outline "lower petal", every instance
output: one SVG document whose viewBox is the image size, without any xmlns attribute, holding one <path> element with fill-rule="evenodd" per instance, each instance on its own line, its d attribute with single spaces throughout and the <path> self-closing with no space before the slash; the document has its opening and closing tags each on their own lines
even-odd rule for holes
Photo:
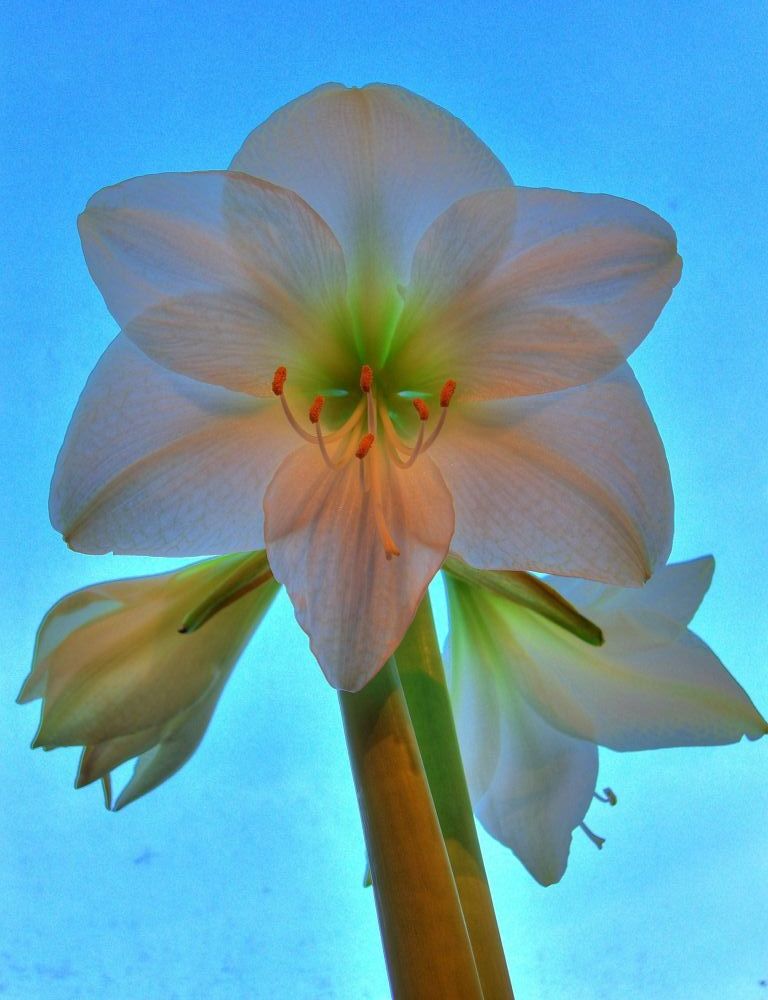
<svg viewBox="0 0 768 1000">
<path fill-rule="evenodd" d="M 119 553 L 175 556 L 225 553 L 263 548 L 262 497 L 281 456 L 295 445 L 295 438 L 275 401 L 265 402 L 171 372 L 153 362 L 122 335 L 117 337 L 97 364 L 79 400 L 58 459 L 51 488 L 50 519 L 74 550 L 91 553 Z"/>
<path fill-rule="evenodd" d="M 287 587 L 300 625 L 309 634 L 311 647 L 331 685 L 350 692 L 361 688 L 393 653 L 411 621 L 429 583 L 446 556 L 455 520 L 450 496 L 436 467 L 427 457 L 419 460 L 411 470 L 391 468 L 383 457 L 370 453 L 364 462 L 379 461 L 381 512 L 377 517 L 375 488 L 364 491 L 360 478 L 362 468 L 356 459 L 336 471 L 329 468 L 312 445 L 295 450 L 281 465 L 265 495 L 265 534 L 270 565 L 276 579 Z M 388 560 L 377 523 L 383 519 L 401 555 Z"/>
<path fill-rule="evenodd" d="M 434 455 L 454 499 L 457 526 L 451 549 L 472 565 L 482 568 L 510 568 L 552 572 L 562 576 L 582 576 L 624 586 L 640 586 L 669 552 L 672 532 L 672 498 L 668 467 L 662 445 L 640 389 L 628 365 L 596 382 L 557 393 L 497 403 L 478 403 L 452 407 L 445 431 L 434 447 Z"/>
<path fill-rule="evenodd" d="M 505 609 L 509 629 L 520 652 L 517 661 L 517 680 L 528 701 L 553 725 L 570 734 L 624 752 L 680 746 L 720 745 L 736 742 L 745 736 L 755 740 L 768 732 L 768 726 L 742 688 L 707 645 L 693 633 L 684 628 L 671 638 L 667 618 L 660 616 L 656 624 L 639 603 L 640 617 L 635 620 L 630 607 L 622 615 L 610 612 L 594 616 L 604 632 L 605 645 L 593 648 L 522 608 Z M 628 596 L 642 591 L 627 591 Z"/>
<path fill-rule="evenodd" d="M 515 664 L 505 654 L 506 648 L 482 641 L 478 628 L 462 628 L 462 615 L 473 611 L 462 598 L 471 592 L 464 585 L 453 585 L 448 588 L 452 625 L 449 662 L 450 688 L 460 745 L 475 814 L 490 834 L 511 849 L 540 883 L 547 885 L 559 881 L 565 871 L 573 829 L 580 824 L 590 805 L 598 770 L 598 752 L 595 744 L 568 736 L 549 725 L 523 698 L 515 683 Z M 457 612 L 456 602 L 461 600 L 461 610 Z"/>
</svg>

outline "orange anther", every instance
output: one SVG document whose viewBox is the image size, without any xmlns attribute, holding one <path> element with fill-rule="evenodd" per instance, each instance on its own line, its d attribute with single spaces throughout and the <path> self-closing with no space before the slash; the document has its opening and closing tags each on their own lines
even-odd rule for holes
<svg viewBox="0 0 768 1000">
<path fill-rule="evenodd" d="M 427 421 L 429 417 L 429 409 L 423 400 L 419 398 L 415 398 L 413 401 L 413 405 L 416 410 L 421 421 Z"/>
<path fill-rule="evenodd" d="M 374 435 L 369 432 L 363 436 L 355 453 L 357 458 L 362 460 L 367 455 L 374 443 Z"/>
<path fill-rule="evenodd" d="M 283 366 L 279 366 L 275 372 L 272 381 L 272 392 L 277 396 L 282 396 L 284 385 L 287 379 L 287 369 Z"/>
<path fill-rule="evenodd" d="M 447 408 L 454 394 L 456 387 L 456 383 L 453 379 L 449 379 L 445 383 L 440 392 L 440 407 Z"/>
<path fill-rule="evenodd" d="M 362 366 L 360 376 L 360 389 L 365 393 L 370 393 L 373 383 L 373 372 L 371 367 L 367 364 Z"/>
<path fill-rule="evenodd" d="M 319 422 L 320 416 L 325 400 L 322 395 L 318 395 L 314 400 L 309 411 L 309 419 L 311 423 L 316 424 Z"/>
</svg>

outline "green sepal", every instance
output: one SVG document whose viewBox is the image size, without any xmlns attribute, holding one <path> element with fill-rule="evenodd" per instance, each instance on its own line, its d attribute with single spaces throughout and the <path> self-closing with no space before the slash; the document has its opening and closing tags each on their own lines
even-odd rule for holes
<svg viewBox="0 0 768 1000">
<path fill-rule="evenodd" d="M 600 646 L 604 641 L 603 633 L 599 627 L 581 614 L 552 587 L 531 573 L 516 571 L 478 570 L 454 556 L 449 556 L 443 564 L 443 570 L 457 580 L 483 587 L 543 617 L 591 645 Z"/>
<path fill-rule="evenodd" d="M 232 569 L 206 596 L 204 600 L 188 612 L 178 628 L 180 633 L 190 633 L 196 631 L 217 613 L 273 577 L 264 550 L 222 557 L 231 562 Z"/>
</svg>

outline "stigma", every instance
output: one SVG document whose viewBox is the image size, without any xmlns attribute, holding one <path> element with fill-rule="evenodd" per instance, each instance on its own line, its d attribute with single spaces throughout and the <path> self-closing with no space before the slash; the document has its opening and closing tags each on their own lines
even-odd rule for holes
<svg viewBox="0 0 768 1000">
<path fill-rule="evenodd" d="M 298 420 L 290 406 L 286 394 L 287 368 L 281 364 L 275 371 L 271 385 L 272 392 L 280 401 L 284 413 L 290 425 L 302 440 L 317 446 L 324 463 L 333 471 L 340 470 L 355 458 L 359 461 L 360 488 L 369 499 L 378 536 L 388 561 L 400 555 L 400 549 L 388 529 L 385 508 L 385 482 L 382 470 L 383 464 L 404 470 L 409 468 L 434 444 L 445 424 L 447 412 L 457 387 L 455 380 L 447 379 L 438 396 L 440 410 L 438 419 L 427 434 L 427 428 L 430 421 L 430 408 L 421 397 L 411 400 L 417 421 L 414 433 L 408 441 L 399 433 L 383 400 L 377 398 L 373 368 L 369 364 L 362 364 L 358 382 L 361 396 L 347 420 L 339 427 L 328 433 L 322 426 L 322 415 L 326 400 L 324 395 L 316 395 L 307 412 L 309 427 Z"/>
</svg>

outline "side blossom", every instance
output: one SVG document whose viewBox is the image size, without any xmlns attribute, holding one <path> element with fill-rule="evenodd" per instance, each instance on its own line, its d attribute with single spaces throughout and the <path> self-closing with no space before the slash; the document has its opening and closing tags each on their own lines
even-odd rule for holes
<svg viewBox="0 0 768 1000">
<path fill-rule="evenodd" d="M 595 795 L 598 770 L 598 744 L 620 751 L 734 743 L 744 736 L 754 740 L 768 732 L 768 726 L 746 694 L 705 643 L 686 627 L 710 585 L 714 564 L 711 556 L 661 568 L 642 589 L 623 589 L 580 580 L 548 580 L 564 598 L 603 631 L 604 644 L 592 645 L 532 610 L 508 599 L 502 574 L 476 572 L 455 563 L 457 574 L 445 573 L 450 622 L 447 656 L 450 690 L 474 813 L 490 834 L 510 848 L 541 884 L 558 882 L 566 870 L 572 831 L 580 826 L 601 846 L 602 841 L 584 826 L 584 817 Z"/>
<path fill-rule="evenodd" d="M 625 360 L 650 330 L 681 275 L 673 229 L 651 210 L 616 197 L 514 187 L 504 166 L 468 128 L 444 110 L 398 87 L 327 85 L 281 108 L 249 136 L 228 170 L 139 177 L 97 192 L 78 221 L 86 262 L 121 332 L 100 360 L 84 389 L 57 462 L 49 501 L 53 524 L 77 551 L 181 556 L 264 549 L 331 684 L 350 691 L 362 687 L 394 651 L 449 549 L 477 567 L 531 569 L 639 586 L 669 553 L 673 505 L 665 455 L 645 401 Z"/>
<path fill-rule="evenodd" d="M 216 558 L 156 576 L 105 582 L 84 588 L 62 598 L 48 612 L 39 628 L 31 672 L 21 690 L 19 702 L 43 699 L 41 723 L 33 745 L 49 749 L 64 746 L 83 746 L 75 787 L 102 779 L 107 807 L 112 807 L 111 771 L 136 757 L 134 774 L 113 805 L 118 810 L 158 786 L 178 770 L 196 750 L 206 730 L 221 693 L 237 661 L 279 589 L 261 552 Z"/>
</svg>

